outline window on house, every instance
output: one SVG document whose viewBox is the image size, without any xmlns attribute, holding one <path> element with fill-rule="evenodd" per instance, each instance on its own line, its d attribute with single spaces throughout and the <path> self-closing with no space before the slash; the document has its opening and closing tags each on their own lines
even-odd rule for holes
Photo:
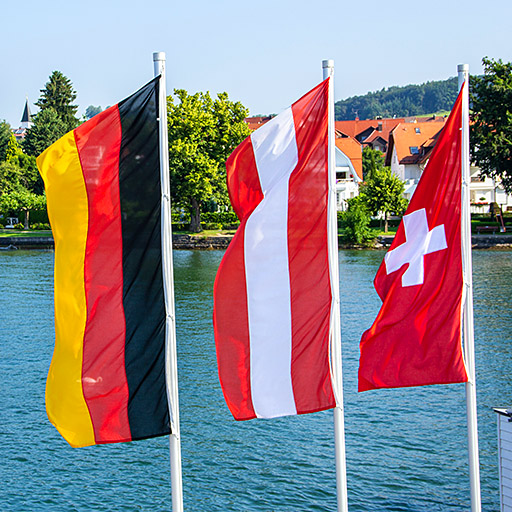
<svg viewBox="0 0 512 512">
<path fill-rule="evenodd" d="M 410 153 L 413 155 L 419 154 L 419 148 L 416 146 L 412 146 L 408 149 L 410 149 Z"/>
</svg>

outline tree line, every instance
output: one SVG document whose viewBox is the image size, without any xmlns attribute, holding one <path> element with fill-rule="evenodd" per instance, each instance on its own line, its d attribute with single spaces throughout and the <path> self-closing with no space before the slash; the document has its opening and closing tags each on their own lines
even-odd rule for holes
<svg viewBox="0 0 512 512">
<path fill-rule="evenodd" d="M 213 97 L 207 92 L 192 93 L 179 89 L 167 98 L 171 189 L 174 220 L 188 224 L 191 231 L 201 231 L 201 219 L 215 217 L 232 224 L 236 218 L 230 206 L 226 184 L 225 162 L 232 151 L 250 132 L 245 120 L 249 110 L 240 103 L 231 101 L 225 92 Z M 6 121 L 0 121 L 0 213 L 4 218 L 20 212 L 24 213 L 26 228 L 29 224 L 29 211 L 45 208 L 44 187 L 36 166 L 35 157 L 66 133 L 85 120 L 77 118 L 76 93 L 70 80 L 58 71 L 54 71 L 45 85 L 36 104 L 40 109 L 20 146 Z M 482 169 L 482 174 L 500 179 L 507 193 L 512 193 L 512 63 L 483 58 L 484 76 L 470 78 L 472 161 Z M 374 215 L 380 212 L 385 222 L 389 213 L 398 213 L 406 207 L 399 197 L 403 191 L 379 156 L 365 150 L 363 161 L 365 172 L 365 182 L 360 189 L 361 198 L 351 202 L 348 215 L 364 218 L 363 212 Z M 408 96 L 412 104 L 427 110 L 451 109 L 456 96 L 456 85 L 453 79 L 442 82 L 435 82 L 404 88 L 393 88 L 358 98 L 397 97 L 399 90 L 416 90 Z M 84 117 L 89 118 L 101 112 L 101 108 L 90 105 Z M 388 115 L 385 110 L 373 110 L 379 115 Z M 342 102 L 336 104 L 338 114 Z"/>
<path fill-rule="evenodd" d="M 335 116 L 338 121 L 344 120 L 363 119 L 373 119 L 378 116 L 385 118 L 419 116 L 450 111 L 457 96 L 457 77 L 441 81 L 431 81 L 420 85 L 394 86 L 374 92 L 370 92 L 365 95 L 355 96 L 335 103 Z"/>
</svg>

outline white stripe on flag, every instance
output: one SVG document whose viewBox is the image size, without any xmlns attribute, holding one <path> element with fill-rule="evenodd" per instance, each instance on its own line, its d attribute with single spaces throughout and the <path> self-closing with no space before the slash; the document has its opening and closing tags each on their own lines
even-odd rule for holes
<svg viewBox="0 0 512 512">
<path fill-rule="evenodd" d="M 253 133 L 251 137 L 260 183 L 264 198 L 248 219 L 245 230 L 245 258 L 250 347 L 251 391 L 254 409 L 257 416 L 266 418 L 296 414 L 296 409 L 291 380 L 291 357 L 292 345 L 289 262 L 288 257 L 288 185 L 290 176 L 298 162 L 298 155 L 292 110 L 289 108 Z"/>
</svg>

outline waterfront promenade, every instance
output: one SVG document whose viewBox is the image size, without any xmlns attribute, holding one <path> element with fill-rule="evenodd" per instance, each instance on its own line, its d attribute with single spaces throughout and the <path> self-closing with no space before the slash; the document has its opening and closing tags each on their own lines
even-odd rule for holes
<svg viewBox="0 0 512 512">
<path fill-rule="evenodd" d="M 178 249 L 198 249 L 202 250 L 215 249 L 226 249 L 234 235 L 220 235 L 215 236 L 180 234 L 173 234 L 173 248 Z M 23 236 L 11 237 L 0 237 L 0 249 L 54 249 L 54 242 L 52 237 L 44 236 L 33 237 Z M 473 249 L 479 249 L 502 248 L 507 249 L 512 248 L 512 234 L 505 234 L 497 233 L 488 235 L 479 234 L 472 236 L 472 245 Z M 374 249 L 385 249 L 391 245 L 394 235 L 388 236 L 379 236 L 376 241 Z M 343 243 L 340 236 L 339 247 L 348 249 L 356 247 Z"/>
</svg>

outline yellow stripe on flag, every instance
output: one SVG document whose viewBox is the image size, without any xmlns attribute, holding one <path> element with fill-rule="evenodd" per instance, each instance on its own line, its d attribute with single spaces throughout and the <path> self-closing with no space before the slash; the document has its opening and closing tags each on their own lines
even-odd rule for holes
<svg viewBox="0 0 512 512">
<path fill-rule="evenodd" d="M 48 376 L 46 388 L 46 407 L 49 420 L 72 446 L 85 446 L 95 444 L 94 431 L 82 387 L 83 340 L 87 314 L 84 279 L 84 264 L 88 225 L 88 204 L 85 184 L 73 132 L 69 132 L 50 147 L 37 158 L 37 164 L 45 184 L 48 209 L 55 245 L 55 321 L 56 339 L 53 357 Z"/>
</svg>

